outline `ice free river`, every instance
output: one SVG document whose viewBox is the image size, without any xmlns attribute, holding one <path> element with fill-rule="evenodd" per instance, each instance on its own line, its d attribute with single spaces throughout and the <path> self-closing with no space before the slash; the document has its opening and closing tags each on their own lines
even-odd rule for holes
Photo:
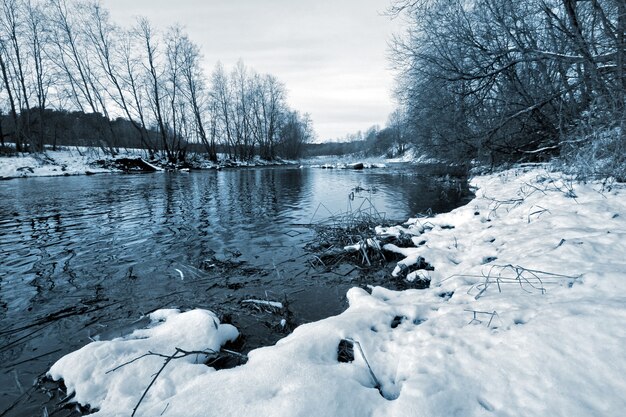
<svg viewBox="0 0 626 417">
<path fill-rule="evenodd" d="M 245 351 L 274 341 L 283 335 L 277 327 L 280 318 L 244 307 L 240 302 L 248 297 L 288 301 L 295 325 L 340 313 L 345 307 L 344 295 L 349 286 L 366 284 L 369 278 L 356 270 L 345 275 L 320 272 L 312 267 L 304 247 L 316 235 L 306 224 L 319 222 L 333 214 L 361 208 L 374 209 L 388 219 L 401 221 L 431 209 L 435 213 L 449 210 L 465 202 L 469 194 L 463 178 L 448 178 L 440 167 L 400 164 L 363 171 L 288 167 L 193 172 L 16 179 L 0 183 L 0 416 L 40 416 L 47 397 L 32 383 L 60 357 L 94 340 L 115 337 L 130 332 L 142 315 L 164 307 L 211 309 L 236 325 L 244 335 L 240 348 Z"/>
</svg>

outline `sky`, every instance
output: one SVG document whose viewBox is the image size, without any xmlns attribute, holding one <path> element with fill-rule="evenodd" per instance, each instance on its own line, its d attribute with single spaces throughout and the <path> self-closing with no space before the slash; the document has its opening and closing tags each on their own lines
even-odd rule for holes
<svg viewBox="0 0 626 417">
<path fill-rule="evenodd" d="M 137 16 L 145 16 L 157 27 L 163 30 L 175 23 L 182 24 L 192 40 L 200 46 L 208 74 L 212 71 L 219 60 L 229 70 L 240 59 L 249 67 L 260 73 L 271 73 L 285 84 L 288 91 L 288 102 L 292 108 L 311 115 L 319 142 L 343 137 L 376 124 L 384 126 L 388 115 L 394 108 L 392 93 L 393 76 L 388 59 L 388 43 L 393 33 L 400 32 L 400 22 L 383 15 L 391 0 L 101 0 L 101 4 L 109 10 L 115 23 L 125 26 L 132 24 Z"/>
</svg>

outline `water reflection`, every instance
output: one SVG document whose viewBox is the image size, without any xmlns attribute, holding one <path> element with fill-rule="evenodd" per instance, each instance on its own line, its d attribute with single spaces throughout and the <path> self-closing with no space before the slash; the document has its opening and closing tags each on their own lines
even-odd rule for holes
<svg viewBox="0 0 626 417">
<path fill-rule="evenodd" d="M 397 169 L 362 172 L 288 168 L 274 169 L 251 169 L 183 174 L 160 174 L 136 176 L 111 176 L 34 179 L 4 182 L 0 194 L 2 245 L 0 300 L 9 316 L 27 307 L 36 290 L 71 287 L 82 288 L 93 279 L 111 286 L 124 277 L 129 266 L 133 265 L 137 274 L 151 275 L 157 281 L 177 262 L 195 265 L 210 253 L 241 253 L 245 260 L 263 265 L 269 255 L 276 258 L 286 255 L 268 249 L 288 251 L 297 243 L 290 230 L 333 214 L 370 205 L 388 218 L 402 220 L 431 208 L 435 212 L 445 210 L 456 204 L 461 196 L 460 183 L 449 184 L 401 166 Z M 353 199 L 348 199 L 355 187 L 359 187 Z"/>
</svg>

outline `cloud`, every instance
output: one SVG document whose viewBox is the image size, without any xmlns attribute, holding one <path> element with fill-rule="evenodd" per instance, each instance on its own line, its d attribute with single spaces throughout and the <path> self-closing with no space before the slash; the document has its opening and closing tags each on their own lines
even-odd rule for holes
<svg viewBox="0 0 626 417">
<path fill-rule="evenodd" d="M 177 22 L 184 26 L 192 39 L 200 45 L 204 56 L 206 69 L 210 73 L 219 59 L 228 69 L 240 59 L 258 72 L 273 74 L 283 81 L 289 91 L 289 103 L 300 112 L 310 112 L 319 138 L 343 137 L 347 134 L 375 123 L 383 123 L 393 106 L 390 92 L 394 76 L 387 68 L 387 43 L 392 33 L 399 31 L 399 23 L 379 14 L 389 5 L 389 0 L 319 0 L 312 2 L 289 0 L 209 0 L 201 2 L 190 0 L 167 1 L 163 0 L 102 0 L 103 4 L 110 9 L 114 19 L 124 24 L 132 24 L 132 15 L 144 15 L 161 29 Z"/>
</svg>

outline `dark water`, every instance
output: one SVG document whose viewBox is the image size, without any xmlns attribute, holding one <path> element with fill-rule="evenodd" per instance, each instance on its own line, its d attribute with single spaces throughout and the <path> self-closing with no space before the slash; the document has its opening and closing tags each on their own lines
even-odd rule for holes
<svg viewBox="0 0 626 417">
<path fill-rule="evenodd" d="M 469 197 L 464 180 L 445 178 L 428 166 L 397 165 L 386 168 L 360 171 L 287 168 L 272 168 L 134 175 L 103 175 L 87 177 L 33 178 L 0 182 L 0 416 L 41 416 L 46 396 L 32 384 L 55 360 L 95 339 L 107 339 L 129 332 L 142 315 L 163 307 L 211 309 L 231 321 L 244 333 L 243 350 L 280 338 L 279 318 L 244 308 L 239 302 L 249 297 L 288 301 L 296 325 L 340 313 L 345 307 L 344 292 L 364 276 L 319 273 L 311 267 L 304 246 L 316 236 L 306 225 L 348 210 L 375 210 L 377 214 L 400 221 L 430 209 L 434 212 L 447 211 L 463 203 Z M 351 195 L 355 187 L 362 189 Z"/>
</svg>

